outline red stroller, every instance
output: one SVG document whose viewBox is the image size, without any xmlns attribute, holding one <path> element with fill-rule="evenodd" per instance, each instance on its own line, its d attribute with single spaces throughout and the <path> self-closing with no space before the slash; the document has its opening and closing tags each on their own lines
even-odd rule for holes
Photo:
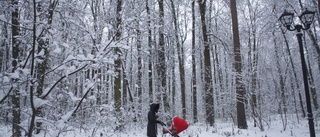
<svg viewBox="0 0 320 137">
<path fill-rule="evenodd" d="M 175 137 L 178 137 L 178 134 L 188 128 L 188 124 L 185 120 L 181 118 L 176 116 L 176 117 L 173 118 L 173 125 L 172 123 L 171 127 L 167 128 L 165 127 L 164 126 L 163 131 L 164 135 L 166 133 L 168 133 Z"/>
</svg>

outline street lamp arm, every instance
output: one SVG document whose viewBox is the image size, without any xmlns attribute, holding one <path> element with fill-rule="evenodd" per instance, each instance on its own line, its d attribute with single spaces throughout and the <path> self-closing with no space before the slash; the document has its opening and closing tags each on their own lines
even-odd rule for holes
<svg viewBox="0 0 320 137">
<path fill-rule="evenodd" d="M 305 26 L 298 24 L 300 25 L 294 25 L 293 28 L 290 24 L 290 26 L 286 26 L 287 30 L 292 31 L 296 31 L 300 33 L 302 29 L 303 30 L 308 30 L 310 27 L 310 25 Z"/>
<path fill-rule="evenodd" d="M 297 29 L 295 26 L 293 28 L 292 25 L 286 25 L 287 30 L 292 31 L 298 30 Z"/>
</svg>

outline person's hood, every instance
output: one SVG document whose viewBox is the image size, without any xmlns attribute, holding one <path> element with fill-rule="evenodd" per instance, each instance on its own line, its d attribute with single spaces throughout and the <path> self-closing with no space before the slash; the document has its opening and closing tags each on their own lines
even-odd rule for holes
<svg viewBox="0 0 320 137">
<path fill-rule="evenodd" d="M 159 108 L 159 104 L 155 103 L 154 103 L 150 105 L 150 111 L 154 112 L 158 112 Z"/>
</svg>

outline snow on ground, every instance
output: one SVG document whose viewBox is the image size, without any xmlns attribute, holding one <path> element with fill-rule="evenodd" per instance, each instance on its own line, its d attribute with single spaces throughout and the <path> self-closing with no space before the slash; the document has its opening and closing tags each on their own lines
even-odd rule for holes
<svg viewBox="0 0 320 137">
<path fill-rule="evenodd" d="M 309 127 L 307 119 L 301 119 L 299 125 L 298 122 L 293 122 L 289 121 L 285 131 L 283 129 L 283 125 L 281 120 L 269 122 L 269 126 L 265 126 L 265 131 L 260 131 L 259 128 L 253 126 L 252 122 L 248 121 L 248 129 L 243 130 L 238 129 L 234 124 L 230 123 L 217 122 L 215 127 L 210 127 L 203 125 L 190 125 L 188 129 L 179 134 L 180 137 L 310 137 L 309 131 Z M 81 130 L 70 130 L 67 132 L 63 132 L 59 134 L 59 137 L 146 137 L 146 127 L 130 125 L 128 125 L 127 129 L 121 132 L 100 128 L 97 130 L 93 130 L 93 129 L 85 131 Z M 11 137 L 11 131 L 8 127 L 0 126 L 0 137 Z M 55 131 L 49 130 L 49 133 L 45 134 L 33 135 L 36 137 L 52 137 L 53 134 L 57 135 Z M 320 137 L 320 131 L 319 122 L 315 121 L 316 136 Z M 159 124 L 158 129 L 158 137 L 171 137 L 167 134 L 163 135 L 161 132 L 161 127 Z"/>
</svg>

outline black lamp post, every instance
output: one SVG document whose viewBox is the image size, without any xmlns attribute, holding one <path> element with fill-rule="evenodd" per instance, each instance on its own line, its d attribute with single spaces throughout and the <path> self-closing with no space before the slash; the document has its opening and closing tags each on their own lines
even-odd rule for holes
<svg viewBox="0 0 320 137">
<path fill-rule="evenodd" d="M 293 20 L 294 14 L 286 11 L 281 15 L 279 19 L 282 24 L 290 31 L 292 31 L 296 30 L 297 32 L 296 36 L 297 36 L 298 41 L 299 45 L 300 54 L 302 66 L 303 75 L 305 92 L 306 97 L 307 109 L 308 115 L 307 113 L 308 118 L 309 128 L 310 133 L 310 137 L 315 137 L 315 132 L 313 118 L 311 103 L 310 98 L 309 88 L 307 74 L 308 76 L 308 71 L 306 65 L 306 61 L 305 61 L 303 48 L 302 39 L 303 34 L 302 34 L 301 30 L 308 30 L 313 22 L 315 12 L 311 11 L 310 11 L 306 9 L 299 17 L 303 25 L 297 24 L 298 25 L 293 24 Z"/>
</svg>

